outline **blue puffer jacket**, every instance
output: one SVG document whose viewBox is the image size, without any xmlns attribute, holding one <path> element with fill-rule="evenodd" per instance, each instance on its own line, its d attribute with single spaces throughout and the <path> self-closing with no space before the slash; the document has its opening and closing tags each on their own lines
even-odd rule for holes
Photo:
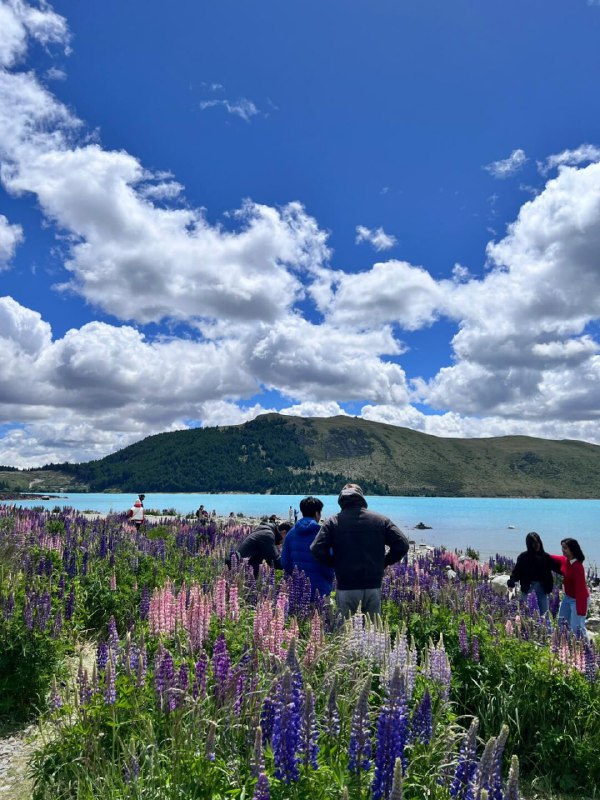
<svg viewBox="0 0 600 800">
<path fill-rule="evenodd" d="M 302 517 L 287 534 L 284 541 L 281 554 L 281 561 L 283 569 L 290 575 L 295 567 L 304 572 L 311 582 L 311 599 L 318 589 L 321 596 L 331 594 L 334 575 L 333 567 L 323 565 L 318 563 L 310 552 L 310 546 L 320 529 L 320 525 L 314 518 Z"/>
</svg>

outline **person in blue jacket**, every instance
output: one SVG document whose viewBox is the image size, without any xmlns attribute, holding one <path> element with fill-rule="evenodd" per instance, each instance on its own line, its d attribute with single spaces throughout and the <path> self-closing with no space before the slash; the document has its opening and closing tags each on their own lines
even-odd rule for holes
<svg viewBox="0 0 600 800">
<path fill-rule="evenodd" d="M 311 554 L 310 547 L 320 529 L 320 522 L 323 505 L 321 500 L 312 496 L 307 496 L 300 503 L 300 510 L 303 516 L 288 533 L 284 541 L 281 556 L 281 564 L 286 573 L 291 574 L 295 567 L 309 578 L 311 585 L 311 600 L 315 597 L 317 590 L 322 597 L 331 594 L 334 575 L 333 567 L 320 564 Z"/>
</svg>

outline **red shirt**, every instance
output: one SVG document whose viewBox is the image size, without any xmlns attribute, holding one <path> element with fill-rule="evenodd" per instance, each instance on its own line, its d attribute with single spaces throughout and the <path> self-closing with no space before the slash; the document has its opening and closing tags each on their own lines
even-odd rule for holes
<svg viewBox="0 0 600 800">
<path fill-rule="evenodd" d="M 579 616 L 585 616 L 587 612 L 587 608 L 589 593 L 586 583 L 585 571 L 582 563 L 576 560 L 571 563 L 565 556 L 552 555 L 552 557 L 559 567 L 564 579 L 564 590 L 566 595 L 576 600 L 576 611 Z"/>
</svg>

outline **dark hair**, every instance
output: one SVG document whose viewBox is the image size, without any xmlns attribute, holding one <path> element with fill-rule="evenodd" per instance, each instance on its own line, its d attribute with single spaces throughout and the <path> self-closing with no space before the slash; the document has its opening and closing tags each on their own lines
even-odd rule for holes
<svg viewBox="0 0 600 800">
<path fill-rule="evenodd" d="M 308 496 L 300 501 L 300 511 L 304 517 L 314 517 L 317 512 L 321 512 L 323 508 L 323 502 L 319 499 L 313 496 Z"/>
<path fill-rule="evenodd" d="M 293 526 L 290 522 L 286 521 L 282 521 L 277 526 L 279 531 L 289 531 Z"/>
<path fill-rule="evenodd" d="M 561 545 L 566 544 L 572 552 L 574 558 L 578 561 L 584 563 L 585 557 L 577 540 L 573 538 L 566 538 L 561 541 Z"/>
<path fill-rule="evenodd" d="M 543 544 L 541 538 L 537 532 L 533 531 L 528 533 L 526 537 L 526 545 L 528 552 L 537 552 L 541 554 L 544 553 L 544 549 Z M 539 550 L 536 549 L 536 544 L 539 544 Z"/>
</svg>

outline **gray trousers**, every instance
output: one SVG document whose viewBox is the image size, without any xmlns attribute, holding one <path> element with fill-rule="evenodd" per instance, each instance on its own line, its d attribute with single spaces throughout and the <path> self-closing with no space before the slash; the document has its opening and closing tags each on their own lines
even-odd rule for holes
<svg viewBox="0 0 600 800">
<path fill-rule="evenodd" d="M 363 613 L 372 616 L 380 613 L 381 603 L 381 587 L 374 589 L 370 589 L 336 590 L 336 597 L 337 608 L 344 617 L 349 616 L 356 613 L 360 604 Z"/>
</svg>

